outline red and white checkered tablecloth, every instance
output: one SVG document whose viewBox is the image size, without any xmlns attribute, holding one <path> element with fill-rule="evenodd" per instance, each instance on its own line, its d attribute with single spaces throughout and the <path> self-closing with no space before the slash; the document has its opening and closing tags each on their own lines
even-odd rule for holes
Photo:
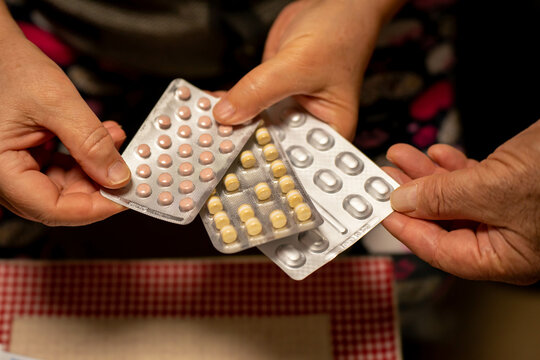
<svg viewBox="0 0 540 360">
<path fill-rule="evenodd" d="M 400 341 L 394 294 L 394 283 L 391 260 L 387 258 L 346 258 L 333 262 L 301 282 L 293 281 L 271 262 L 248 258 L 235 258 L 227 261 L 199 260 L 141 261 L 44 262 L 38 261 L 0 261 L 0 344 L 9 347 L 12 320 L 18 316 L 62 316 L 119 317 L 133 316 L 146 317 L 182 317 L 275 316 L 321 314 L 329 314 L 331 319 L 333 353 L 335 359 L 401 359 Z"/>
</svg>

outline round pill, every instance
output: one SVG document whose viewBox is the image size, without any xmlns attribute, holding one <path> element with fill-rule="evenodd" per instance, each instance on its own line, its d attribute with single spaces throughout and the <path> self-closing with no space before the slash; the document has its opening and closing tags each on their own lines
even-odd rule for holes
<svg viewBox="0 0 540 360">
<path fill-rule="evenodd" d="M 268 184 L 267 183 L 261 182 L 254 186 L 255 193 L 257 197 L 260 201 L 263 201 L 269 199 L 271 195 L 271 190 Z"/>
<path fill-rule="evenodd" d="M 255 135 L 257 143 L 262 146 L 267 144 L 271 141 L 271 137 L 269 132 L 267 128 L 263 127 L 262 127 L 257 130 L 256 131 Z"/>
<path fill-rule="evenodd" d="M 213 143 L 213 139 L 211 135 L 209 134 L 203 134 L 199 136 L 198 142 L 199 146 L 204 147 L 208 147 L 212 145 Z"/>
<path fill-rule="evenodd" d="M 232 225 L 225 225 L 220 231 L 221 237 L 223 242 L 228 244 L 231 243 L 235 241 L 237 237 L 237 233 L 235 229 Z"/>
<path fill-rule="evenodd" d="M 177 98 L 184 101 L 188 100 L 191 96 L 191 94 L 190 89 L 186 86 L 181 86 L 177 88 L 175 93 Z"/>
<path fill-rule="evenodd" d="M 233 127 L 231 126 L 224 125 L 220 125 L 218 128 L 218 133 L 221 137 L 225 137 L 230 136 L 233 132 Z"/>
<path fill-rule="evenodd" d="M 239 189 L 240 183 L 238 178 L 235 174 L 231 173 L 225 176 L 223 182 L 227 191 L 233 192 Z"/>
<path fill-rule="evenodd" d="M 214 179 L 215 176 L 213 170 L 210 168 L 205 168 L 200 171 L 199 176 L 200 180 L 204 182 L 208 182 Z"/>
<path fill-rule="evenodd" d="M 158 180 L 157 180 L 159 185 L 165 187 L 169 186 L 172 184 L 173 180 L 172 176 L 168 173 L 163 173 L 159 175 Z"/>
<path fill-rule="evenodd" d="M 183 144 L 179 146 L 178 151 L 178 155 L 182 158 L 186 158 L 192 155 L 192 149 L 191 145 L 187 144 Z"/>
<path fill-rule="evenodd" d="M 225 154 L 229 153 L 233 151 L 235 147 L 232 141 L 230 140 L 225 140 L 220 143 L 219 149 L 221 153 Z"/>
<path fill-rule="evenodd" d="M 167 168 L 171 166 L 172 164 L 172 158 L 167 154 L 160 154 L 157 160 L 158 166 L 165 168 Z"/>
<path fill-rule="evenodd" d="M 208 199 L 207 204 L 207 206 L 209 213 L 214 214 L 215 214 L 219 211 L 223 210 L 223 206 L 221 201 L 219 197 L 217 196 L 212 196 Z"/>
<path fill-rule="evenodd" d="M 180 106 L 177 111 L 177 115 L 180 119 L 185 120 L 186 120 L 190 119 L 191 115 L 191 111 L 189 107 L 187 106 Z"/>
<path fill-rule="evenodd" d="M 185 181 L 180 182 L 179 187 L 179 192 L 183 194 L 188 194 L 194 191 L 195 187 L 192 181 L 188 180 L 183 180 Z"/>
<path fill-rule="evenodd" d="M 211 151 L 203 151 L 199 156 L 199 163 L 203 165 L 207 165 L 212 163 L 214 161 L 214 157 Z"/>
<path fill-rule="evenodd" d="M 245 223 L 247 233 L 252 236 L 254 236 L 260 234 L 262 230 L 262 225 L 260 221 L 256 217 L 252 217 L 252 218 L 247 219 Z"/>
<path fill-rule="evenodd" d="M 249 204 L 243 204 L 238 207 L 237 212 L 242 222 L 245 222 L 250 218 L 254 217 L 254 212 L 252 208 Z"/>
<path fill-rule="evenodd" d="M 305 203 L 301 202 L 294 207 L 294 211 L 296 216 L 299 221 L 305 221 L 311 218 L 311 210 L 309 206 Z"/>
<path fill-rule="evenodd" d="M 241 153 L 240 159 L 242 166 L 246 169 L 252 168 L 256 163 L 256 159 L 252 152 L 250 150 L 246 150 Z"/>
<path fill-rule="evenodd" d="M 279 157 L 279 153 L 276 146 L 273 144 L 268 144 L 263 147 L 263 153 L 266 160 L 266 161 L 270 162 L 275 160 Z"/>
<path fill-rule="evenodd" d="M 279 187 L 280 185 L 281 192 L 285 194 L 289 192 L 291 190 L 295 188 L 295 186 L 294 181 L 290 175 L 285 175 L 281 177 L 280 177 L 278 181 Z"/>
<path fill-rule="evenodd" d="M 209 110 L 211 106 L 211 103 L 209 99 L 205 97 L 202 97 L 198 100 L 197 105 L 198 107 L 203 110 Z"/>
<path fill-rule="evenodd" d="M 142 183 L 144 184 L 139 184 L 136 189 L 136 195 L 140 197 L 145 198 L 151 195 L 152 191 L 150 186 L 148 184 Z"/>
<path fill-rule="evenodd" d="M 287 170 L 284 164 L 281 160 L 277 159 L 279 160 L 275 160 L 271 163 L 270 167 L 274 176 L 274 177 L 279 178 L 286 174 L 287 172 Z"/>
<path fill-rule="evenodd" d="M 294 208 L 299 204 L 303 202 L 303 198 L 301 194 L 298 190 L 294 189 L 293 189 L 286 194 L 286 198 L 288 203 L 291 208 Z"/>
<path fill-rule="evenodd" d="M 156 118 L 156 121 L 160 129 L 168 129 L 171 125 L 171 121 L 169 116 L 165 115 L 161 115 Z"/>
<path fill-rule="evenodd" d="M 142 164 L 138 166 L 136 170 L 136 174 L 140 177 L 144 178 L 148 178 L 151 174 L 151 167 L 145 164 Z"/>
<path fill-rule="evenodd" d="M 190 197 L 186 197 L 179 202 L 179 207 L 182 212 L 186 212 L 192 210 L 194 207 L 194 201 Z"/>
<path fill-rule="evenodd" d="M 172 143 L 171 138 L 167 135 L 160 135 L 157 142 L 160 147 L 164 149 L 168 149 L 171 145 Z"/>
<path fill-rule="evenodd" d="M 184 162 L 180 164 L 178 168 L 178 173 L 183 176 L 188 176 L 192 174 L 194 170 L 193 166 L 191 163 L 187 162 Z"/>
<path fill-rule="evenodd" d="M 181 125 L 178 129 L 177 131 L 177 135 L 183 138 L 189 138 L 191 135 L 191 129 L 189 126 L 185 125 Z"/>
<path fill-rule="evenodd" d="M 173 201 L 174 199 L 171 193 L 167 191 L 160 193 L 157 200 L 160 205 L 165 206 L 170 205 Z"/>
<path fill-rule="evenodd" d="M 215 214 L 214 214 L 213 218 L 215 225 L 218 230 L 222 229 L 223 227 L 230 224 L 230 220 L 226 212 L 224 211 L 220 211 Z"/>
<path fill-rule="evenodd" d="M 269 218 L 271 222 L 273 227 L 277 229 L 283 228 L 286 224 L 287 223 L 287 219 L 283 211 L 278 209 L 277 209 L 275 210 L 274 210 L 270 213 Z"/>
<path fill-rule="evenodd" d="M 202 128 L 207 129 L 209 129 L 212 125 L 212 120 L 207 116 L 201 116 L 198 120 L 197 125 Z"/>
<path fill-rule="evenodd" d="M 142 157 L 144 158 L 148 158 L 151 154 L 151 152 L 150 147 L 146 144 L 142 144 L 137 147 L 137 154 Z"/>
</svg>

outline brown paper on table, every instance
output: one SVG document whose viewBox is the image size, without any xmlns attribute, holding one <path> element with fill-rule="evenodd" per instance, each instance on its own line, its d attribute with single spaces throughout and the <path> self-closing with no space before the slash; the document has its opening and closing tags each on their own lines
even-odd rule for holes
<svg viewBox="0 0 540 360">
<path fill-rule="evenodd" d="M 13 323 L 10 348 L 11 352 L 46 360 L 96 360 L 183 359 L 259 360 L 290 359 L 323 360 L 332 359 L 330 318 L 327 314 L 317 315 L 274 317 L 186 318 L 117 318 L 45 317 L 27 317 L 15 318 Z"/>
</svg>

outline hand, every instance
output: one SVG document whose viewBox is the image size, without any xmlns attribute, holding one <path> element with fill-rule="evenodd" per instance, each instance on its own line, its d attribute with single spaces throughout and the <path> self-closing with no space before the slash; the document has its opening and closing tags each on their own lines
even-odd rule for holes
<svg viewBox="0 0 540 360">
<path fill-rule="evenodd" d="M 10 36 L 0 37 L 0 106 L 2 110 L 0 117 L 0 204 L 20 216 L 49 225 L 80 225 L 100 220 L 123 210 L 123 207 L 103 198 L 99 192 L 99 185 L 109 188 L 120 188 L 130 181 L 130 171 L 115 147 L 124 140 L 125 134 L 117 124 L 110 122 L 102 124 L 88 107 L 61 69 L 18 32 L 13 31 Z M 44 147 L 56 136 L 69 150 L 72 158 L 58 154 L 50 155 Z"/>
<path fill-rule="evenodd" d="M 427 156 L 410 146 L 402 144 L 391 146 L 386 156 L 403 171 L 388 167 L 387 172 L 403 185 L 391 195 L 392 206 L 397 211 L 383 221 L 383 225 L 417 255 L 437 268 L 467 279 L 492 280 L 520 284 L 530 284 L 540 279 L 540 168 L 537 163 L 540 156 L 540 120 L 498 148 L 486 159 L 480 162 L 469 159 L 462 153 L 446 145 L 435 145 L 430 148 Z"/>
<path fill-rule="evenodd" d="M 263 58 L 263 63 L 251 71 L 236 84 L 214 108 L 214 116 L 219 122 L 227 124 L 239 124 L 252 118 L 264 109 L 293 94 L 297 102 L 313 115 L 335 127 L 341 134 L 350 139 L 354 136 L 357 120 L 358 106 L 363 74 L 373 50 L 377 35 L 382 24 L 401 4 L 402 0 L 361 1 L 353 0 L 304 0 L 294 2 L 285 7 L 273 24 L 266 42 Z"/>
</svg>

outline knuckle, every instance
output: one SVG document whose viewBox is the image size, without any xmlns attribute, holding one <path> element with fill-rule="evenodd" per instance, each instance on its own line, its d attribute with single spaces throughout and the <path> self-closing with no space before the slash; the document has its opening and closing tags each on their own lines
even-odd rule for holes
<svg viewBox="0 0 540 360">
<path fill-rule="evenodd" d="M 80 151 L 88 157 L 92 158 L 103 152 L 105 148 L 112 144 L 112 140 L 107 129 L 100 124 L 98 124 L 88 135 L 80 146 Z"/>
</svg>

